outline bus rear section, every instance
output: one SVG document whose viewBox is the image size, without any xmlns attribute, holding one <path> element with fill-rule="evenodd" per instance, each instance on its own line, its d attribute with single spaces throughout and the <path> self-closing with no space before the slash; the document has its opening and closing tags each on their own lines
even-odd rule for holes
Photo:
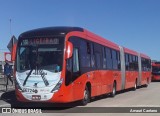
<svg viewBox="0 0 160 116">
<path fill-rule="evenodd" d="M 156 81 L 160 80 L 160 62 L 155 61 L 157 62 L 152 62 L 152 81 Z"/>
</svg>

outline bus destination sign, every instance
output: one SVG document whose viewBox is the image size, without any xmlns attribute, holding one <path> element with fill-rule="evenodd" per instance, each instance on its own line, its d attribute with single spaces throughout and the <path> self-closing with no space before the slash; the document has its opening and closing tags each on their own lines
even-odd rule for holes
<svg viewBox="0 0 160 116">
<path fill-rule="evenodd" d="M 59 39 L 57 38 L 35 38 L 31 39 L 26 39 L 22 40 L 21 46 L 22 45 L 34 45 L 47 44 L 59 44 Z"/>
</svg>

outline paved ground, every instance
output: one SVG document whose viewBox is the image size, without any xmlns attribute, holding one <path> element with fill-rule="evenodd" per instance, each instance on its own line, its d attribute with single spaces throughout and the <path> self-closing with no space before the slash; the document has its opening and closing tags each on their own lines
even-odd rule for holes
<svg viewBox="0 0 160 116">
<path fill-rule="evenodd" d="M 9 81 L 8 80 L 8 85 L 6 86 L 7 79 L 3 77 L 5 76 L 1 75 L 0 76 L 0 97 L 1 95 L 0 103 L 0 107 L 11 107 L 11 104 L 7 102 L 5 101 L 7 100 L 2 100 L 2 97 L 7 93 L 9 93 L 10 95 L 11 91 L 14 91 L 14 84 L 12 85 L 13 84 Z M 13 78 L 12 79 L 13 81 Z"/>
<path fill-rule="evenodd" d="M 12 84 L 9 79 L 8 82 L 7 89 L 6 91 L 6 87 L 7 79 L 3 77 L 5 76 L 1 75 L 0 76 L 0 95 L 2 91 L 3 92 L 6 92 L 7 91 L 14 90 L 14 83 L 12 86 Z M 14 80 L 13 77 L 12 80 Z"/>
<path fill-rule="evenodd" d="M 36 103 L 32 104 L 22 104 L 16 101 L 14 91 L 10 91 L 3 93 L 1 93 L 0 107 L 11 107 L 22 106 L 26 107 L 31 106 L 31 107 L 36 106 L 53 107 L 49 110 L 45 110 L 44 112 L 47 112 L 46 116 L 54 115 L 61 116 L 67 116 L 78 115 L 78 116 L 83 114 L 84 115 L 92 116 L 97 115 L 113 116 L 117 115 L 122 116 L 120 115 L 127 116 L 137 115 L 142 116 L 159 116 L 160 114 L 154 113 L 123 113 L 99 113 L 101 114 L 93 113 L 82 113 L 88 111 L 90 112 L 99 111 L 99 108 L 97 107 L 101 107 L 101 109 L 105 108 L 107 109 L 105 110 L 107 110 L 112 107 L 120 108 L 122 108 L 120 110 L 127 110 L 124 108 L 124 109 L 122 107 L 131 107 L 134 108 L 134 107 L 139 110 L 141 109 L 138 107 L 152 107 L 153 110 L 157 108 L 160 109 L 160 94 L 159 90 L 160 86 L 160 82 L 153 82 L 146 88 L 147 87 L 142 87 L 136 90 L 137 91 L 128 90 L 124 92 L 120 92 L 113 98 L 108 97 L 110 96 L 106 96 L 98 97 L 86 106 L 78 106 L 78 104 L 77 103 L 67 104 L 40 104 Z M 55 112 L 57 111 L 62 113 L 57 113 L 51 114 L 51 112 Z M 68 106 L 64 108 L 57 108 L 57 107 Z M 37 114 L 37 116 L 41 116 L 41 114 Z M 78 113 L 72 113 L 74 112 L 80 112 Z M 114 109 L 113 108 L 110 110 L 112 111 Z M 5 116 L 6 116 L 6 114 L 2 114 Z M 120 111 L 118 110 L 120 109 L 116 109 L 116 110 Z M 107 108 L 105 107 L 109 107 L 110 108 Z"/>
<path fill-rule="evenodd" d="M 141 107 L 146 106 L 150 107 L 148 106 L 155 107 L 160 107 L 160 82 L 152 82 L 147 88 L 145 87 L 140 88 L 135 91 L 129 90 L 124 92 L 124 93 L 122 92 L 117 95 L 113 98 L 107 97 L 109 98 L 104 98 L 90 103 L 86 106 L 88 107 L 92 107 L 96 106 L 101 107 Z"/>
</svg>

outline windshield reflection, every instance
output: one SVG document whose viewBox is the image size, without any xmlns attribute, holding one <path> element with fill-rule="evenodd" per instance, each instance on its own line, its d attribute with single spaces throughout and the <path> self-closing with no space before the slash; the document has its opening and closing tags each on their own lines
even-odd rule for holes
<svg viewBox="0 0 160 116">
<path fill-rule="evenodd" d="M 39 70 L 43 69 L 44 70 L 48 70 L 54 72 L 58 72 L 62 70 L 63 54 L 63 47 L 58 45 L 33 45 L 35 46 L 31 45 L 33 46 L 23 46 L 19 47 L 18 51 L 17 60 L 17 71 L 22 71 L 31 70 L 36 69 L 34 70 Z"/>
</svg>

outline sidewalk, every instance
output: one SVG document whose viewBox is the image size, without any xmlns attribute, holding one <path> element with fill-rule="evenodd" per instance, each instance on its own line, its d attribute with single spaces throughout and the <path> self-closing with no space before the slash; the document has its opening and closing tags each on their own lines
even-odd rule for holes
<svg viewBox="0 0 160 116">
<path fill-rule="evenodd" d="M 3 100 L 2 96 L 3 96 L 8 92 L 13 91 L 15 87 L 14 88 L 14 84 L 13 86 L 9 80 L 9 85 L 7 87 L 7 92 L 6 89 L 6 80 L 1 74 L 0 76 L 0 108 L 3 107 L 11 107 L 11 104 L 4 100 Z"/>
<path fill-rule="evenodd" d="M 4 92 L 10 91 L 15 89 L 14 82 L 12 86 L 12 83 L 10 81 L 10 79 L 7 86 L 7 91 L 6 90 L 6 85 L 7 79 L 3 77 L 5 76 L 1 75 L 0 76 L 0 93 L 3 92 Z M 13 81 L 13 78 L 12 79 Z"/>
</svg>

